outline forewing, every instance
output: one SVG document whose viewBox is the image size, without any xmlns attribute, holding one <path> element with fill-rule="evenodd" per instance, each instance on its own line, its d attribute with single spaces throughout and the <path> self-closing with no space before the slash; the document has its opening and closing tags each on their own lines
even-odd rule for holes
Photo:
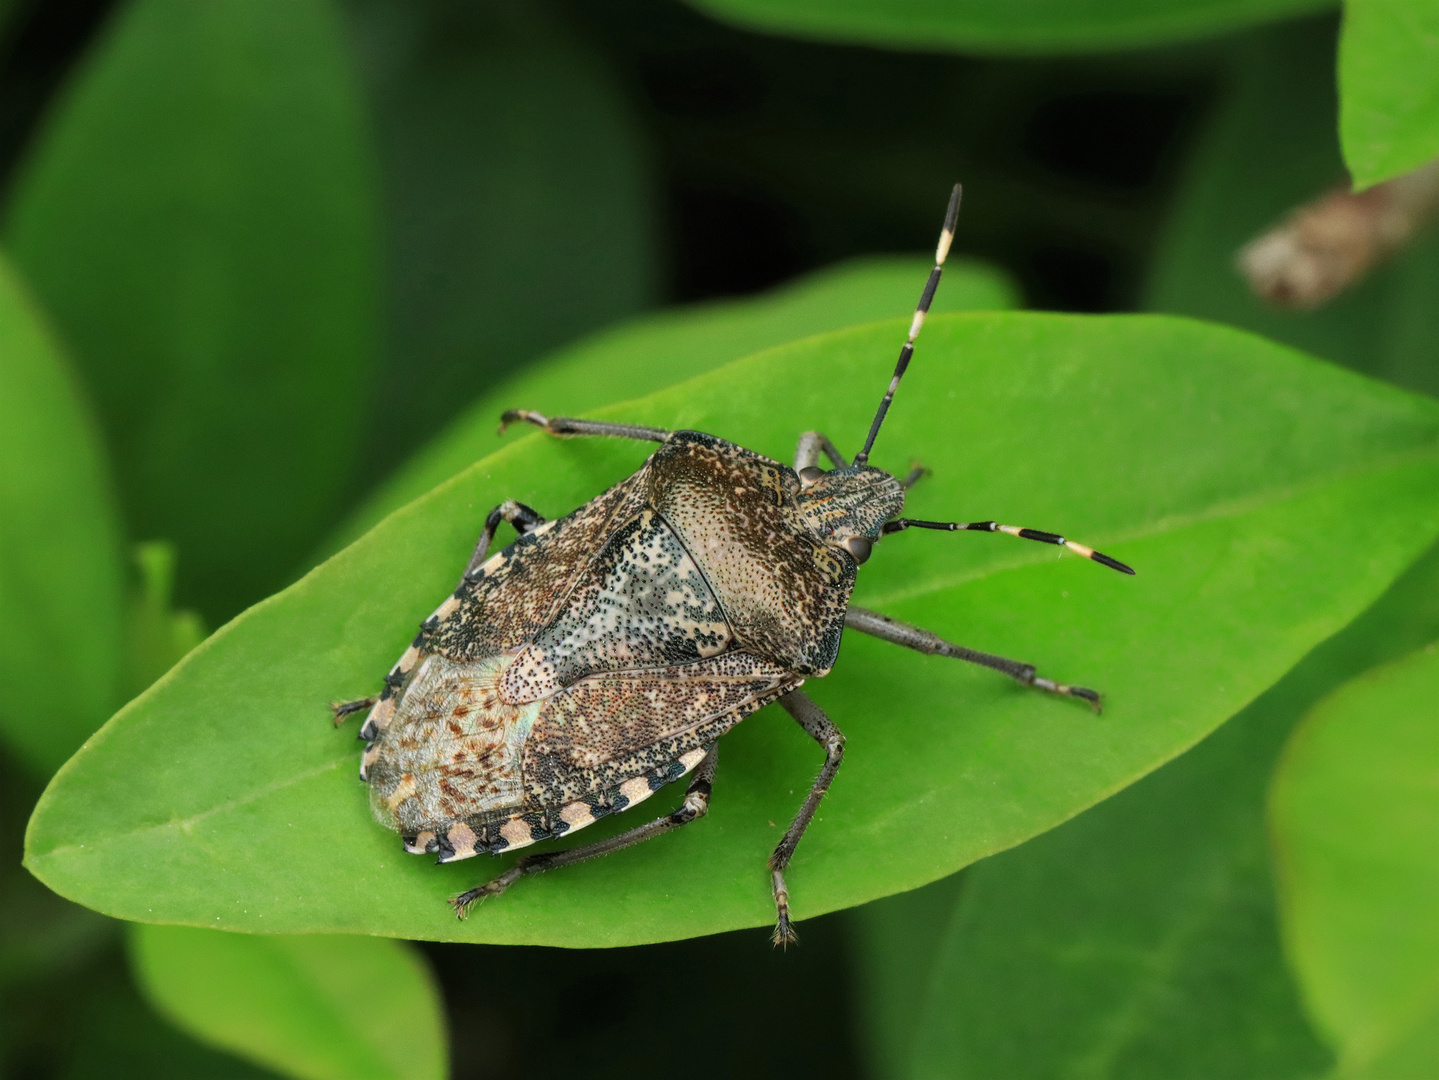
<svg viewBox="0 0 1439 1080">
<path fill-rule="evenodd" d="M 458 660 L 475 660 L 519 647 L 532 640 L 566 604 L 570 594 L 602 547 L 616 523 L 634 519 L 643 508 L 644 489 L 643 470 L 563 518 L 538 527 L 489 559 L 448 598 L 423 625 L 423 647 Z"/>
<path fill-rule="evenodd" d="M 516 810 L 523 805 L 521 750 L 539 710 L 537 703 L 516 706 L 502 700 L 497 681 L 513 655 L 462 662 L 432 653 L 421 659 L 405 688 L 393 720 L 377 732 L 366 757 L 366 778 L 371 784 L 371 805 L 378 821 L 409 836 L 477 815 Z"/>
<path fill-rule="evenodd" d="M 688 665 L 591 676 L 544 701 L 526 741 L 522 757 L 526 791 L 530 804 L 552 806 L 607 788 L 678 759 L 683 754 L 712 742 L 750 713 L 798 685 L 803 678 L 747 654 L 731 653 Z"/>
<path fill-rule="evenodd" d="M 645 471 L 649 503 L 664 517 L 707 577 L 742 648 L 803 674 L 823 674 L 832 666 L 842 634 L 844 613 L 855 578 L 855 563 L 810 537 L 799 521 L 788 482 L 794 476 L 778 464 L 702 433 L 678 433 L 653 456 Z"/>
<path fill-rule="evenodd" d="M 648 508 L 635 519 L 618 524 L 561 609 L 505 674 L 501 692 L 513 703 L 539 700 L 596 673 L 646 670 L 690 664 L 725 652 L 733 638 L 722 609 L 697 565 L 664 520 Z"/>
</svg>

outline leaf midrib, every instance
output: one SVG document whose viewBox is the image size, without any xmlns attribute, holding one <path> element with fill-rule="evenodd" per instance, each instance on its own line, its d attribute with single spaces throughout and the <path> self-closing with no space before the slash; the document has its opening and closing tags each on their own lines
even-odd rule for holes
<svg viewBox="0 0 1439 1080">
<path fill-rule="evenodd" d="M 228 810 L 238 809 L 278 792 L 352 764 L 348 757 L 278 780 L 246 794 L 194 813 L 186 817 L 142 825 L 99 836 L 91 833 L 87 843 L 62 844 L 42 851 L 32 851 L 26 855 L 25 865 L 34 865 L 46 859 L 57 858 L 86 847 L 96 847 L 120 838 L 133 837 L 164 830 L 176 830 L 188 833 L 197 824 L 210 817 Z"/>
</svg>

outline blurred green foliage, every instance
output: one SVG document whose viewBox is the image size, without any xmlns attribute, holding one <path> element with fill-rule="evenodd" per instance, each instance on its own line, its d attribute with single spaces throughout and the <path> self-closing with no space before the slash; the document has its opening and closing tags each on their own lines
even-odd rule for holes
<svg viewBox="0 0 1439 1080">
<path fill-rule="evenodd" d="M 333 515 L 359 440 L 358 421 L 371 386 L 376 322 L 374 167 L 342 25 L 326 0 L 139 0 L 118 10 L 36 143 L 14 193 L 6 234 L 8 248 L 68 342 L 105 427 L 129 532 L 140 540 L 171 540 L 179 546 L 178 596 L 217 623 L 280 584 Z"/>
<path fill-rule="evenodd" d="M 1341 94 L 1340 129 L 1345 157 L 1356 187 L 1361 189 L 1409 171 L 1439 156 L 1439 4 L 1399 0 L 1347 0 L 1339 70 Z"/>
<path fill-rule="evenodd" d="M 1286 943 L 1315 1019 L 1340 1049 L 1339 1076 L 1415 1080 L 1432 1075 L 1439 1051 L 1439 927 L 1433 915 L 1439 908 L 1439 708 L 1439 650 L 1432 642 L 1419 652 L 1357 677 L 1320 702 L 1293 733 L 1274 777 L 1270 806 Z"/>
<path fill-rule="evenodd" d="M 855 911 L 865 962 L 884 986 L 913 969 L 918 948 L 931 974 L 912 982 L 910 1009 L 892 1017 L 876 1010 L 876 1043 L 892 1045 L 886 1077 L 932 1076 L 940 1062 L 956 1077 L 985 1076 L 1309 1076 L 1324 1071 L 1330 1055 L 1308 1028 L 1282 961 L 1264 825 L 1265 793 L 1284 740 L 1306 710 L 1345 679 L 1428 641 L 1439 631 L 1439 549 L 1432 549 L 1368 610 L 1198 747 L 1076 820 L 935 886 Z M 917 944 L 907 952 L 893 948 L 896 931 Z"/>
<path fill-rule="evenodd" d="M 134 926 L 129 941 L 138 980 L 157 1010 L 201 1039 L 304 1080 L 438 1080 L 446 1075 L 447 1047 L 436 987 L 423 959 L 406 943 L 383 939 L 329 936 L 243 935 L 174 926 Z"/>
<path fill-rule="evenodd" d="M 608 61 L 543 3 L 507 1 L 465 4 L 446 0 L 350 0 L 348 6 L 381 162 L 385 276 L 383 373 L 364 426 L 360 486 L 373 485 L 445 425 L 454 414 L 514 368 L 589 331 L 651 307 L 658 291 L 659 198 L 644 134 Z"/>
<path fill-rule="evenodd" d="M 1431 394 L 1439 393 L 1439 365 L 1434 356 L 1439 330 L 1439 232 L 1429 232 L 1352 289 L 1319 311 L 1303 313 L 1273 309 L 1254 296 L 1234 266 L 1238 248 L 1281 220 L 1292 208 L 1343 183 L 1344 166 L 1335 129 L 1335 38 L 1328 22 L 1315 22 L 1258 31 L 1242 40 L 1230 58 L 1231 82 L 1192 151 L 1184 181 L 1156 251 L 1144 306 L 1238 325 L 1372 375 Z"/>
<path fill-rule="evenodd" d="M 1260 305 L 1233 269 L 1236 249 L 1325 189 L 1383 181 L 1439 155 L 1434 5 L 1326 0 L 1026 1 L 840 0 L 250 0 L 21 0 L 0 7 L 0 173 L 6 198 L 0 298 L 0 1074 L 51 1077 L 441 1076 L 542 1075 L 623 1075 L 686 1064 L 695 1075 L 1176 1077 L 1436 1076 L 1431 651 L 1370 671 L 1439 637 L 1439 555 L 1432 495 L 1439 361 L 1439 236 L 1431 231 L 1322 311 L 1290 315 Z M 800 429 L 821 424 L 845 446 L 863 430 L 928 260 L 936 206 L 955 177 L 968 187 L 960 238 L 935 310 L 1143 308 L 1235 325 L 1422 395 L 1355 379 L 1251 337 L 1179 322 L 1016 315 L 933 319 L 878 452 L 897 469 L 919 458 L 936 473 L 912 494 L 915 512 L 1059 526 L 1141 565 L 1132 582 L 998 538 L 904 537 L 865 567 L 857 600 L 1108 691 L 1099 719 L 952 663 L 850 639 L 835 675 L 812 689 L 850 736 L 850 755 L 791 875 L 800 917 L 895 893 L 840 917 L 807 919 L 803 955 L 768 956 L 757 933 L 584 953 L 272 933 L 277 928 L 594 945 L 673 939 L 769 921 L 760 862 L 819 759 L 773 709 L 726 738 L 713 814 L 690 833 L 530 883 L 456 925 L 438 901 L 485 870 L 405 858 L 366 813 L 351 740 L 328 729 L 324 701 L 367 691 L 455 577 L 485 510 L 510 495 L 562 513 L 635 467 L 642 450 L 493 434 L 501 407 L 591 411 L 708 428 L 785 459 Z M 22 829 L 44 781 L 86 740 L 31 824 L 31 865 L 95 909 L 162 924 L 130 928 L 59 897 L 19 867 Z M 224 626 L 340 548 L 315 574 Z"/>
<path fill-rule="evenodd" d="M 123 567 L 119 549 L 119 528 L 102 448 L 72 371 L 30 298 L 7 265 L 0 263 L 0 468 L 0 686 L 0 728 L 7 744 L 41 777 L 54 772 L 118 703 L 122 646 Z"/>
<path fill-rule="evenodd" d="M 824 39 L 926 49 L 945 48 L 1016 53 L 1065 52 L 1160 44 L 1242 27 L 1332 6 L 1332 0 L 1143 0 L 1014 0 L 1001 4 L 973 0 L 691 0 L 721 17 L 771 31 L 787 32 Z"/>
</svg>

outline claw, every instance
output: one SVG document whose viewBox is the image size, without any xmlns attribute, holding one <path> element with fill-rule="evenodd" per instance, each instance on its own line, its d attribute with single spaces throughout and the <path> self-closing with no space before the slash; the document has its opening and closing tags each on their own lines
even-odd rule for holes
<svg viewBox="0 0 1439 1080">
<path fill-rule="evenodd" d="M 450 898 L 448 902 L 455 911 L 457 919 L 462 921 L 466 919 L 470 906 L 478 900 L 483 899 L 483 887 L 479 887 L 467 891 L 455 897 Z"/>
<path fill-rule="evenodd" d="M 785 949 L 790 945 L 798 945 L 799 939 L 792 923 L 786 914 L 781 914 L 773 931 L 771 940 L 773 946 Z"/>
<path fill-rule="evenodd" d="M 330 706 L 333 716 L 333 721 L 336 727 L 344 723 L 350 715 L 373 707 L 378 699 L 373 696 L 344 702 L 332 702 Z"/>
</svg>

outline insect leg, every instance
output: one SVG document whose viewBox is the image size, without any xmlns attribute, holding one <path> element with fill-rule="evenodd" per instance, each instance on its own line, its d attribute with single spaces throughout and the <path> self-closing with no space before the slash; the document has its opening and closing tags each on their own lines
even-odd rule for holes
<svg viewBox="0 0 1439 1080">
<path fill-rule="evenodd" d="M 808 825 L 814 816 L 842 761 L 845 737 L 821 709 L 801 690 L 794 690 L 779 699 L 780 703 L 811 737 L 825 749 L 825 762 L 804 803 L 769 859 L 772 881 L 772 889 L 777 911 L 777 922 L 772 938 L 773 945 L 783 946 L 799 942 L 789 915 L 789 896 L 783 873 Z"/>
<path fill-rule="evenodd" d="M 1083 687 L 1066 685 L 1038 676 L 1033 665 L 966 648 L 946 641 L 931 632 L 863 608 L 850 607 L 846 613 L 845 626 L 924 654 L 949 657 L 980 665 L 1009 675 L 1025 686 L 1035 687 L 1058 695 L 1080 698 L 1089 702 L 1098 712 L 1100 696 L 1096 691 Z"/>
<path fill-rule="evenodd" d="M 665 442 L 672 433 L 666 430 L 646 426 L 560 417 L 550 418 L 531 410 L 507 410 L 502 415 L 499 430 L 502 434 L 511 423 L 524 422 L 537 426 L 554 435 L 594 435 L 620 437 L 659 442 Z"/>
<path fill-rule="evenodd" d="M 796 473 L 803 469 L 816 466 L 822 452 L 837 469 L 847 466 L 847 460 L 840 454 L 831 441 L 825 434 L 811 430 L 801 435 L 797 448 L 794 467 Z"/>
<path fill-rule="evenodd" d="M 918 481 L 931 474 L 931 470 L 924 466 L 916 463 L 905 477 L 900 480 L 901 487 L 906 490 L 914 486 Z"/>
<path fill-rule="evenodd" d="M 1017 526 L 1000 524 L 993 521 L 965 522 L 937 522 L 913 519 L 898 518 L 885 524 L 882 528 L 882 535 L 888 535 L 912 528 L 919 528 L 946 531 L 970 531 L 999 532 L 1025 539 L 1062 546 L 1079 555 L 1126 574 L 1134 575 L 1135 571 L 1131 567 L 1089 547 L 1070 540 L 1058 534 Z"/>
<path fill-rule="evenodd" d="M 509 521 L 515 528 L 522 535 L 545 523 L 546 519 L 531 508 L 514 500 L 507 500 L 488 514 L 483 528 L 472 555 L 466 566 L 463 577 L 468 577 L 485 559 L 501 520 Z"/>
<path fill-rule="evenodd" d="M 450 901 L 459 918 L 463 919 L 472 903 L 501 893 L 521 877 L 603 856 L 637 844 L 695 821 L 707 814 L 717 763 L 717 745 L 712 745 L 697 767 L 688 786 L 683 803 L 674 812 L 608 839 L 570 849 L 521 857 L 511 868 L 489 882 L 461 894 Z"/>
<path fill-rule="evenodd" d="M 375 695 L 365 698 L 343 702 L 333 702 L 331 706 L 336 727 L 344 723 L 348 717 L 354 713 L 370 709 L 378 702 L 379 698 Z"/>
</svg>

